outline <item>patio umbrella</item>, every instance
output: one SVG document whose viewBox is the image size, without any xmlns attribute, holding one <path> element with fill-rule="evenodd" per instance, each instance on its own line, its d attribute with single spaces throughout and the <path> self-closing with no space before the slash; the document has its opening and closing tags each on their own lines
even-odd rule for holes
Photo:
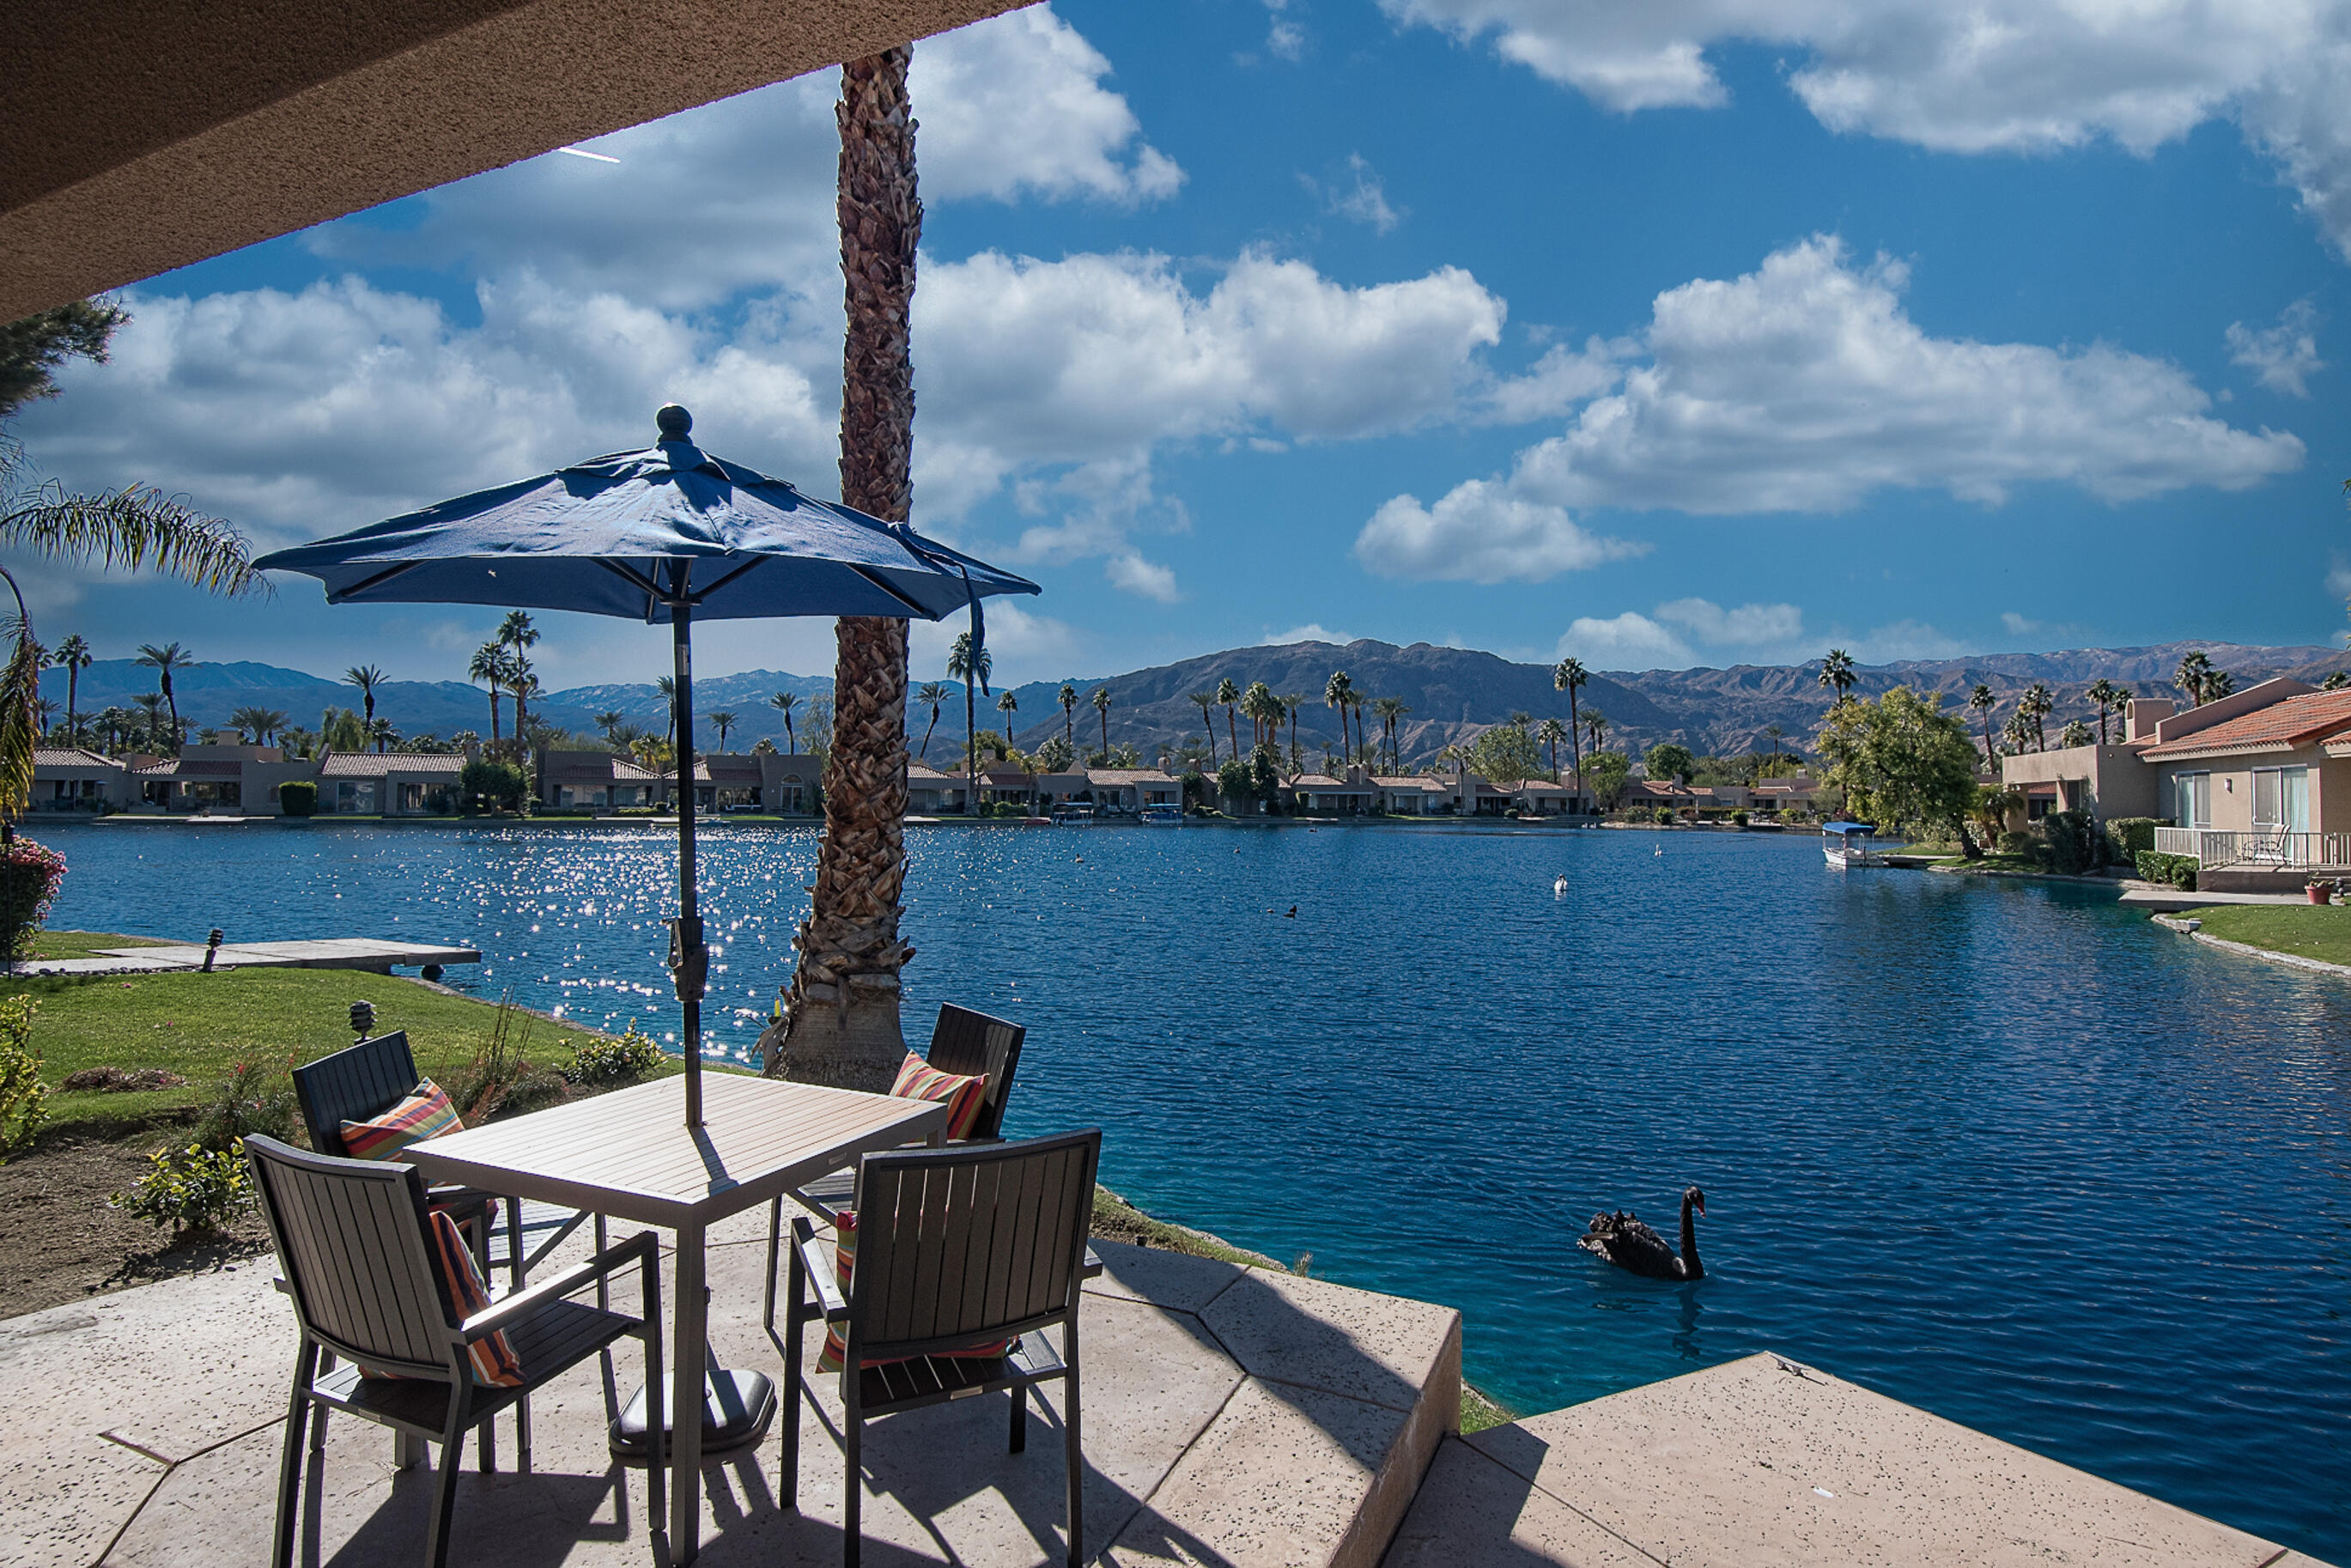
<svg viewBox="0 0 2351 1568">
<path fill-rule="evenodd" d="M 688 1124 L 700 1124 L 699 1015 L 708 968 L 696 890 L 690 641 L 693 619 L 879 616 L 938 620 L 960 609 L 970 613 L 975 648 L 985 640 L 980 601 L 991 594 L 1040 592 L 1038 585 L 844 505 L 807 497 L 789 483 L 706 455 L 690 442 L 691 415 L 674 404 L 657 413 L 658 442 L 651 449 L 598 456 L 547 475 L 462 497 L 336 537 L 266 555 L 256 566 L 318 577 L 330 602 L 451 602 L 585 612 L 673 626 L 676 752 L 684 779 L 679 809 L 680 915 L 671 924 L 670 965 L 682 1010 Z"/>
</svg>

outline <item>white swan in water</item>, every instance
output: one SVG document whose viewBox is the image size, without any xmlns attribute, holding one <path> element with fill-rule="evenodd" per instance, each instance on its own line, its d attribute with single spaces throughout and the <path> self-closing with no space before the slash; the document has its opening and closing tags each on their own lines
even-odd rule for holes
<svg viewBox="0 0 2351 1568">
<path fill-rule="evenodd" d="M 1662 857 L 1663 852 L 1661 845 L 1655 845 L 1653 848 L 1653 854 L 1658 857 Z"/>
<path fill-rule="evenodd" d="M 1554 879 L 1553 889 L 1555 895 L 1563 896 L 1570 889 L 1568 879 L 1562 873 Z"/>
</svg>

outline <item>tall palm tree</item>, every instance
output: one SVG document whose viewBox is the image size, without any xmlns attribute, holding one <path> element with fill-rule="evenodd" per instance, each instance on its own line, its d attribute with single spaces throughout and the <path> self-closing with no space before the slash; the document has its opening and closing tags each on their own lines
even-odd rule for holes
<svg viewBox="0 0 2351 1568">
<path fill-rule="evenodd" d="M 1990 716 L 1998 700 L 1991 688 L 1986 684 L 1980 683 L 1974 685 L 1968 700 L 1968 706 L 1979 712 L 1984 729 L 1987 768 L 1996 768 L 1997 763 Z"/>
<path fill-rule="evenodd" d="M 1017 699 L 1012 690 L 1008 688 L 999 695 L 997 704 L 998 710 L 1005 716 L 1003 723 L 1004 737 L 1008 753 L 1012 738 L 1013 726 L 1013 716 L 1018 710 Z"/>
<path fill-rule="evenodd" d="M 1777 777 L 1778 746 L 1785 732 L 1782 727 L 1777 725 L 1767 726 L 1765 733 L 1772 741 L 1771 758 L 1771 777 Z"/>
<path fill-rule="evenodd" d="M 1220 681 L 1215 694 L 1215 702 L 1226 707 L 1228 714 L 1229 748 L 1234 758 L 1238 759 L 1238 751 L 1234 715 L 1241 697 L 1241 690 L 1233 679 L 1227 677 Z"/>
<path fill-rule="evenodd" d="M 165 712 L 164 699 L 160 693 L 141 693 L 132 698 L 133 705 L 141 710 L 144 719 L 144 732 L 148 745 L 161 748 L 163 744 Z"/>
<path fill-rule="evenodd" d="M 53 700 L 44 697 L 36 698 L 33 705 L 36 734 L 38 738 L 47 738 L 58 709 Z"/>
<path fill-rule="evenodd" d="M 2233 677 L 2228 671 L 2215 670 L 2206 679 L 2204 685 L 2204 701 L 2215 702 L 2233 694 Z"/>
<path fill-rule="evenodd" d="M 739 722 L 738 716 L 731 710 L 716 710 L 707 716 L 710 722 L 718 734 L 721 754 L 726 751 L 728 737 L 732 729 Z"/>
<path fill-rule="evenodd" d="M 508 674 L 508 654 L 503 646 L 494 642 L 483 644 L 472 656 L 468 668 L 469 681 L 486 684 L 488 689 L 492 721 L 492 749 L 495 753 L 501 746 L 501 719 L 500 695 Z"/>
<path fill-rule="evenodd" d="M 890 1086 L 905 1055 L 898 977 L 908 953 L 898 937 L 905 862 L 907 622 L 886 617 L 841 617 L 837 623 L 837 662 L 823 785 L 826 817 L 810 914 L 797 939 L 799 954 L 779 1039 L 767 1053 L 766 1071 L 793 1079 L 878 1092 Z M 843 64 L 836 118 L 841 142 L 836 191 L 846 319 L 840 469 L 841 500 L 887 522 L 910 517 L 914 393 L 909 328 L 922 212 L 916 188 L 914 123 L 905 91 L 910 47 L 900 46 Z M 966 664 L 985 661 L 981 648 L 967 651 Z"/>
<path fill-rule="evenodd" d="M 66 670 L 68 681 L 67 722 L 69 743 L 78 745 L 78 682 L 79 674 L 95 661 L 87 642 L 78 633 L 68 635 L 60 642 L 53 658 L 54 666 Z"/>
<path fill-rule="evenodd" d="M 1567 693 L 1571 711 L 1567 728 L 1571 747 L 1571 768 L 1580 780 L 1581 770 L 1580 751 L 1577 737 L 1581 727 L 1578 721 L 1578 698 L 1580 690 L 1590 679 L 1590 674 L 1576 658 L 1570 656 L 1562 659 L 1553 669 L 1554 688 Z M 1556 775 L 1555 758 L 1553 767 Z"/>
<path fill-rule="evenodd" d="M 247 705 L 235 709 L 229 716 L 230 727 L 237 732 L 241 739 L 250 737 L 249 744 L 261 745 L 266 729 L 266 712 L 256 706 Z"/>
<path fill-rule="evenodd" d="M 504 617 L 496 638 L 497 643 L 511 650 L 512 666 L 518 678 L 508 681 L 515 696 L 516 716 L 515 732 L 517 743 L 527 743 L 528 733 L 526 685 L 534 693 L 538 688 L 536 683 L 528 678 L 531 668 L 527 652 L 540 640 L 528 613 L 518 610 L 510 612 Z"/>
<path fill-rule="evenodd" d="M 1605 736 L 1611 722 L 1604 714 L 1598 710 L 1590 710 L 1583 715 L 1584 726 L 1591 737 L 1591 747 L 1595 753 L 1604 748 Z"/>
<path fill-rule="evenodd" d="M 793 712 L 799 701 L 797 694 L 789 692 L 778 692 L 770 695 L 768 705 L 779 712 L 788 730 L 788 755 L 797 755 L 796 733 L 794 729 Z M 932 710 L 932 725 L 935 725 L 940 703 L 944 696 L 944 688 L 935 683 L 923 688 L 930 696 Z M 925 746 L 929 737 L 926 730 Z"/>
<path fill-rule="evenodd" d="M 2021 755 L 2031 744 L 2032 737 L 2032 725 L 2031 719 L 2021 705 L 2019 708 L 2011 714 L 2002 727 L 2002 737 L 2011 747 L 2012 753 Z"/>
<path fill-rule="evenodd" d="M 1107 717 L 1112 706 L 1112 699 L 1106 686 L 1096 688 L 1090 700 L 1099 717 L 1102 728 L 1102 751 L 1106 758 L 1109 754 L 1109 744 L 1107 737 Z"/>
<path fill-rule="evenodd" d="M 2200 706 L 2208 699 L 2206 694 L 2213 672 L 2209 655 L 2199 649 L 2184 655 L 2177 667 L 2173 684 L 2187 696 L 2191 706 Z"/>
<path fill-rule="evenodd" d="M 1297 727 L 1299 715 L 1311 699 L 1307 694 L 1282 694 L 1279 699 L 1284 709 L 1290 734 L 1290 764 L 1293 771 L 1302 771 L 1302 755 L 1298 742 Z"/>
<path fill-rule="evenodd" d="M 1348 715 L 1354 693 L 1352 681 L 1345 671 L 1336 671 L 1328 678 L 1323 695 L 1325 706 L 1337 709 L 1342 721 L 1341 755 L 1345 757 L 1352 747 L 1348 727 Z"/>
<path fill-rule="evenodd" d="M 1833 648 L 1825 657 L 1818 679 L 1818 685 L 1834 692 L 1833 705 L 1845 700 L 1847 693 L 1856 681 L 1854 660 L 1846 651 Z"/>
<path fill-rule="evenodd" d="M 2107 745 L 2108 724 L 2107 719 L 2109 711 L 2119 707 L 2127 698 L 2128 691 L 2105 677 L 2101 677 L 2088 686 L 2085 695 L 2095 706 L 2098 715 L 2098 745 Z"/>
<path fill-rule="evenodd" d="M 1384 737 L 1389 748 L 1391 766 L 1397 766 L 1395 755 L 1397 722 L 1410 710 L 1400 697 L 1390 696 L 1377 699 L 1372 705 L 1374 715 L 1382 719 Z"/>
<path fill-rule="evenodd" d="M 594 716 L 594 722 L 604 735 L 609 744 L 613 742 L 616 730 L 625 720 L 625 715 L 618 710 L 608 710 Z"/>
<path fill-rule="evenodd" d="M 1209 747 L 1209 766 L 1212 772 L 1217 768 L 1217 753 L 1214 745 L 1212 711 L 1218 699 L 1217 693 L 1210 691 L 1196 691 L 1189 694 L 1187 699 L 1201 710 Z M 1064 692 L 1074 696 L 1072 689 L 1065 686 Z"/>
<path fill-rule="evenodd" d="M 160 693 L 170 712 L 172 746 L 180 744 L 182 727 L 176 706 L 172 677 L 173 670 L 189 668 L 195 662 L 178 642 L 173 642 L 163 645 L 144 644 L 141 646 L 136 663 L 155 669 L 158 673 Z"/>
<path fill-rule="evenodd" d="M 1554 715 L 1545 718 L 1535 733 L 1535 739 L 1548 747 L 1552 775 L 1554 784 L 1560 780 L 1556 752 L 1558 744 L 1568 737 L 1570 731 Z"/>
<path fill-rule="evenodd" d="M 961 682 L 967 707 L 967 746 L 965 755 L 967 779 L 966 805 L 967 813 L 977 810 L 977 734 L 975 688 L 992 674 L 992 655 L 983 645 L 977 652 L 976 664 L 968 631 L 956 635 L 946 664 L 948 676 Z"/>
<path fill-rule="evenodd" d="M 347 669 L 344 680 L 359 688 L 362 695 L 364 706 L 363 721 L 371 726 L 374 720 L 376 705 L 376 689 L 384 680 L 383 673 L 377 667 L 371 664 L 352 666 Z"/>
<path fill-rule="evenodd" d="M 363 727 L 373 741 L 378 754 L 384 754 L 391 744 L 400 738 L 398 732 L 388 717 L 371 721 L 363 721 Z"/>
<path fill-rule="evenodd" d="M 1057 695 L 1057 701 L 1065 716 L 1065 739 L 1074 758 L 1073 715 L 1079 701 L 1079 695 L 1073 685 L 1064 684 Z"/>
<path fill-rule="evenodd" d="M 2044 683 L 2034 683 L 2020 700 L 2020 712 L 2025 716 L 2031 727 L 2036 751 L 2046 750 L 2044 722 L 2053 709 L 2053 695 Z"/>
</svg>

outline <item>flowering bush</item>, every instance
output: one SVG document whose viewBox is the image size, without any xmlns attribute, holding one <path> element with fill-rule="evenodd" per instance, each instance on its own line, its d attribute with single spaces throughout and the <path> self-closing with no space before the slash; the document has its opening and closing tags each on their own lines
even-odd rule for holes
<svg viewBox="0 0 2351 1568">
<path fill-rule="evenodd" d="M 590 1036 L 572 1048 L 572 1061 L 558 1065 L 554 1071 L 573 1086 L 618 1086 L 635 1082 L 661 1068 L 664 1056 L 659 1045 L 638 1031 L 634 1021 L 631 1019 L 623 1035 L 614 1040 Z"/>
<path fill-rule="evenodd" d="M 0 852 L 0 945 L 5 945 L 5 956 L 11 965 L 28 949 L 32 935 L 45 922 L 68 866 L 62 855 L 43 844 L 19 837 Z"/>
<path fill-rule="evenodd" d="M 172 1228 L 173 1236 L 215 1234 L 247 1209 L 254 1199 L 244 1154 L 235 1149 L 208 1150 L 193 1144 L 183 1152 L 159 1151 L 152 1156 L 152 1167 L 131 1192 L 113 1195 L 115 1205 L 138 1217 Z"/>
<path fill-rule="evenodd" d="M 47 1118 L 47 1090 L 39 1079 L 43 1061 L 30 1045 L 31 1022 L 37 1003 L 30 997 L 17 996 L 0 1002 L 0 1164 L 11 1153 L 28 1144 Z"/>
</svg>

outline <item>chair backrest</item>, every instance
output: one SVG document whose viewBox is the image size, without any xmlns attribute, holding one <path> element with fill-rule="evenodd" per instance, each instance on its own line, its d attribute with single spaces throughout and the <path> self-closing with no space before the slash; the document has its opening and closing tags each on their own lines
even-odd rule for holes
<svg viewBox="0 0 2351 1568">
<path fill-rule="evenodd" d="M 859 1176 L 856 1263 L 851 1283 L 850 1342 L 856 1357 L 884 1358 L 971 1347 L 1060 1319 L 1075 1311 L 1092 1217 L 1092 1197 L 1101 1144 L 1099 1129 L 1029 1141 L 868 1155 Z"/>
<path fill-rule="evenodd" d="M 307 1331 L 340 1354 L 368 1364 L 427 1377 L 449 1377 L 455 1313 L 446 1289 L 426 1249 L 424 1186 L 413 1166 L 309 1155 L 264 1136 L 249 1135 L 243 1141 L 257 1191 L 299 1319 Z"/>
<path fill-rule="evenodd" d="M 988 1079 L 986 1101 L 967 1136 L 977 1139 L 991 1139 L 1000 1135 L 1000 1125 L 1025 1037 L 1025 1027 L 954 1004 L 941 1004 L 927 1058 L 932 1068 L 958 1074 L 986 1073 Z"/>
<path fill-rule="evenodd" d="M 324 1155 L 340 1157 L 348 1154 L 339 1128 L 344 1120 L 361 1121 L 381 1114 L 415 1089 L 421 1079 L 403 1030 L 365 1040 L 291 1071 L 297 1095 L 315 1150 Z"/>
</svg>

